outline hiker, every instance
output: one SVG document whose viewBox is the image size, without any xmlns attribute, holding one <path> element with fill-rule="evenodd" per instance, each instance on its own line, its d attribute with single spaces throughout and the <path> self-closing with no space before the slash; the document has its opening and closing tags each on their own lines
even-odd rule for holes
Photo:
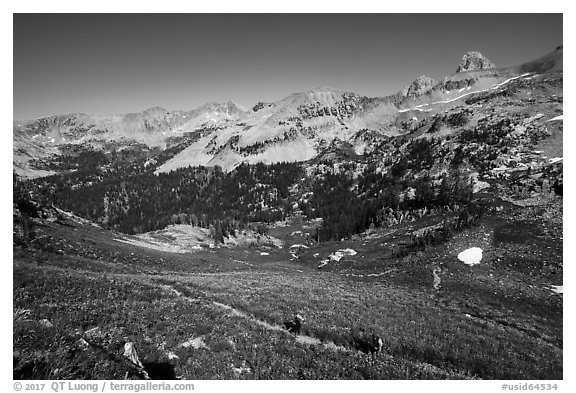
<svg viewBox="0 0 576 393">
<path fill-rule="evenodd" d="M 297 313 L 293 319 L 293 320 L 288 321 L 284 322 L 284 327 L 291 333 L 298 335 L 300 334 L 300 330 L 302 325 L 302 322 L 304 322 L 304 318 L 298 314 Z"/>
<path fill-rule="evenodd" d="M 357 349 L 360 351 L 371 355 L 373 361 L 374 361 L 378 353 L 382 351 L 384 343 L 381 337 L 374 334 L 372 334 L 368 337 L 364 336 L 357 339 L 356 340 Z"/>
</svg>

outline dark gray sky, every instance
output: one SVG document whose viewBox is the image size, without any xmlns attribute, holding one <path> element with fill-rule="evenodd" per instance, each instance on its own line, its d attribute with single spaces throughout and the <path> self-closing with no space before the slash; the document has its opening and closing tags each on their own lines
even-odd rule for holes
<svg viewBox="0 0 576 393">
<path fill-rule="evenodd" d="M 192 109 L 210 101 L 234 101 L 249 108 L 259 101 L 276 101 L 292 93 L 314 87 L 329 86 L 372 96 L 393 94 L 422 74 L 439 79 L 454 72 L 463 54 L 470 50 L 478 50 L 498 65 L 512 65 L 535 59 L 550 52 L 562 43 L 562 14 L 117 14 L 14 14 L 14 119 L 29 119 L 54 114 L 81 112 L 97 114 L 140 111 L 153 106 L 161 106 L 170 109 Z"/>
</svg>

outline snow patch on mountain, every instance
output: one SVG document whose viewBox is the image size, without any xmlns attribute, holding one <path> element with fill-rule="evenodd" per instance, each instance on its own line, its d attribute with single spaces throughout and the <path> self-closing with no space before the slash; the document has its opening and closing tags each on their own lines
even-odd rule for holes
<svg viewBox="0 0 576 393">
<path fill-rule="evenodd" d="M 458 255 L 458 259 L 468 265 L 472 266 L 478 264 L 479 264 L 482 259 L 482 255 L 483 251 L 481 248 L 476 247 L 472 247 L 459 253 Z"/>
<path fill-rule="evenodd" d="M 557 294 L 563 294 L 563 285 L 550 285 L 549 288 L 551 291 Z"/>
<path fill-rule="evenodd" d="M 556 121 L 563 121 L 563 114 L 558 116 L 557 116 L 551 119 L 547 120 L 547 122 Z"/>
</svg>

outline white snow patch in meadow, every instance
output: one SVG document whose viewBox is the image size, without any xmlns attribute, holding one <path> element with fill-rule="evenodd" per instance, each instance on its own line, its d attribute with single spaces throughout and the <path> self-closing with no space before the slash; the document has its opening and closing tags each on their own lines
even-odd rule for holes
<svg viewBox="0 0 576 393">
<path fill-rule="evenodd" d="M 558 116 L 557 116 L 551 119 L 547 120 L 547 122 L 556 121 L 563 121 L 563 114 Z"/>
<path fill-rule="evenodd" d="M 329 255 L 329 259 L 334 261 L 338 261 L 342 259 L 345 256 L 352 256 L 357 254 L 357 252 L 351 249 L 341 249 Z"/>
<path fill-rule="evenodd" d="M 308 246 L 301 244 L 295 244 L 288 247 L 291 249 L 296 249 L 296 248 L 300 249 L 301 248 L 305 248 L 305 249 L 309 248 Z"/>
<path fill-rule="evenodd" d="M 344 256 L 344 254 L 339 251 L 337 251 L 335 252 L 329 256 L 329 259 L 335 261 L 340 261 Z"/>
<path fill-rule="evenodd" d="M 343 249 L 339 250 L 337 250 L 345 255 L 354 256 L 352 255 L 357 255 L 357 252 L 355 250 L 348 248 L 347 249 Z"/>
<path fill-rule="evenodd" d="M 260 252 L 260 255 L 263 256 L 269 256 L 270 254 L 266 252 Z"/>
<path fill-rule="evenodd" d="M 352 256 L 357 255 L 357 252 L 352 249 L 349 248 L 345 249 L 341 249 L 329 255 L 327 259 L 322 260 L 318 266 L 318 270 L 319 269 L 326 265 L 331 261 L 335 261 L 337 262 L 341 260 L 344 256 Z"/>
<path fill-rule="evenodd" d="M 482 258 L 482 254 L 483 250 L 480 248 L 476 247 L 472 247 L 459 253 L 458 255 L 458 259 L 468 265 L 472 266 L 480 263 L 480 262 Z"/>
<path fill-rule="evenodd" d="M 557 285 L 550 285 L 549 288 L 552 292 L 559 294 L 563 294 L 563 285 L 555 286 Z"/>
</svg>

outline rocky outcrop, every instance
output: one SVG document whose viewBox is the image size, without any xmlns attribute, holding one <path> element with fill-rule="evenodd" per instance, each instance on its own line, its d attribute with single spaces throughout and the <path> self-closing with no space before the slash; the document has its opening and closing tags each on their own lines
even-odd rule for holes
<svg viewBox="0 0 576 393">
<path fill-rule="evenodd" d="M 271 104 L 260 101 L 258 103 L 253 106 L 252 111 L 255 112 L 256 112 L 266 107 L 272 106 L 271 105 Z"/>
<path fill-rule="evenodd" d="M 337 101 L 334 106 L 328 106 L 321 102 L 309 102 L 298 107 L 298 111 L 302 119 L 310 119 L 315 117 L 332 116 L 340 119 L 349 118 L 358 113 L 366 110 L 377 103 L 378 99 L 359 95 L 354 93 L 347 92 L 342 93 L 341 100 Z"/>
<path fill-rule="evenodd" d="M 448 80 L 448 78 L 445 78 L 445 79 L 441 84 L 439 87 L 443 90 L 447 91 L 458 90 L 466 88 L 473 86 L 476 82 L 476 78 L 470 78 L 455 80 Z"/>
<path fill-rule="evenodd" d="M 437 81 L 429 77 L 425 76 L 419 76 L 411 85 L 407 87 L 405 95 L 407 97 L 422 95 L 432 89 L 437 83 Z"/>
<path fill-rule="evenodd" d="M 456 71 L 457 73 L 460 72 L 479 70 L 489 69 L 497 67 L 491 61 L 480 53 L 475 51 L 472 51 L 467 53 L 463 56 L 462 60 Z"/>
</svg>

